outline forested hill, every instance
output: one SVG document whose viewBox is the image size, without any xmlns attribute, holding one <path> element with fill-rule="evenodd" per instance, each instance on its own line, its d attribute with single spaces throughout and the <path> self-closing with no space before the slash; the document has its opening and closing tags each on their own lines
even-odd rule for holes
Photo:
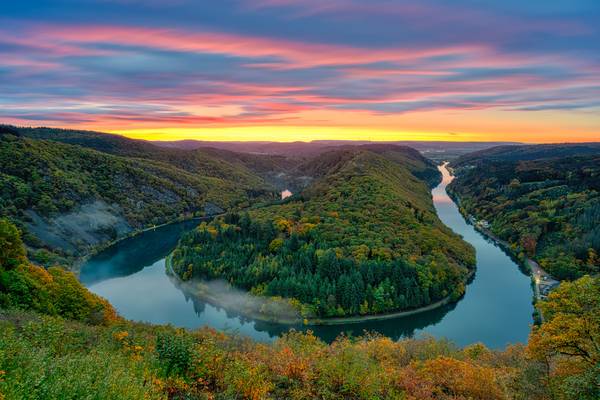
<svg viewBox="0 0 600 400">
<path fill-rule="evenodd" d="M 380 313 L 414 308 L 433 303 L 446 297 L 457 298 L 462 294 L 469 269 L 474 263 L 473 249 L 441 223 L 435 213 L 428 184 L 412 175 L 406 162 L 397 162 L 406 156 L 392 151 L 380 154 L 364 149 L 357 148 L 326 153 L 300 168 L 316 175 L 314 182 L 299 194 L 280 204 L 254 209 L 242 214 L 228 214 L 185 235 L 173 255 L 173 268 L 184 279 L 195 277 L 227 279 L 235 285 L 259 295 L 286 297 L 299 306 L 307 317 L 325 317 Z"/>
<path fill-rule="evenodd" d="M 453 164 L 457 177 L 448 189 L 459 199 L 462 210 L 488 222 L 493 233 L 511 244 L 515 253 L 522 257 L 526 255 L 533 258 L 559 279 L 573 279 L 582 275 L 599 273 L 600 267 L 600 144 L 594 144 L 514 146 L 513 153 L 504 148 L 498 148 L 461 158 Z"/>
<path fill-rule="evenodd" d="M 485 161 L 518 161 L 535 160 L 592 155 L 596 155 L 600 154 L 600 143 L 575 143 L 553 144 L 525 145 L 511 145 L 497 146 L 487 149 L 466 154 L 451 163 L 454 166 L 462 166 Z"/>
<path fill-rule="evenodd" d="M 408 170 L 416 177 L 424 181 L 432 187 L 436 186 L 441 180 L 441 175 L 437 168 L 435 163 L 425 157 L 418 151 L 413 148 L 405 146 L 386 144 L 365 144 L 356 146 L 352 145 L 339 146 L 308 160 L 297 167 L 298 173 L 315 177 L 322 176 L 331 172 L 329 168 L 336 168 L 343 164 L 338 161 L 344 157 L 351 157 L 358 151 L 363 150 L 378 154 L 391 161 L 401 165 Z"/>
<path fill-rule="evenodd" d="M 130 139 L 117 135 L 97 132 L 51 128 L 28 128 L 0 125 L 0 134 L 4 132 L 34 139 L 40 139 L 81 146 L 117 156 L 132 157 L 161 162 L 194 174 L 210 177 L 220 178 L 240 183 L 241 185 L 258 186 L 262 185 L 264 179 L 277 186 L 283 185 L 285 181 L 276 178 L 296 166 L 300 162 L 294 158 L 274 155 L 258 155 L 208 148 L 202 148 L 190 150 L 160 147 L 147 141 Z"/>
<path fill-rule="evenodd" d="M 279 189 L 290 188 L 295 191 L 300 189 L 319 172 L 311 170 L 315 165 L 314 160 L 322 157 L 322 153 L 335 151 L 361 148 L 387 156 L 405 164 L 414 175 L 434 185 L 439 181 L 440 175 L 433 163 L 411 147 L 389 144 L 349 144 L 335 146 L 320 144 L 319 151 L 309 155 L 303 153 L 300 149 L 302 145 L 310 146 L 310 142 L 295 144 L 299 151 L 283 155 L 279 154 L 260 154 L 245 152 L 237 152 L 224 149 L 210 147 L 212 142 L 203 142 L 201 147 L 195 147 L 189 150 L 159 146 L 156 142 L 130 139 L 118 135 L 89 131 L 49 128 L 29 128 L 0 125 L 0 133 L 7 132 L 35 139 L 41 139 L 76 145 L 115 155 L 148 159 L 167 163 L 189 172 L 237 181 L 256 184 L 257 175 Z M 245 148 L 240 145 L 232 148 Z"/>
<path fill-rule="evenodd" d="M 5 131 L 0 137 L 0 215 L 14 221 L 24 233 L 24 238 L 34 260 L 45 265 L 84 254 L 93 246 L 109 241 L 137 229 L 169 221 L 185 214 L 202 214 L 206 205 L 212 210 L 246 207 L 255 199 L 273 200 L 276 196 L 273 187 L 247 169 L 223 160 L 197 157 L 197 168 L 193 170 L 179 168 L 172 162 L 165 162 L 147 157 L 129 157 L 113 155 L 79 146 L 15 135 Z M 114 153 L 127 152 L 116 147 Z M 131 146 L 145 146 L 135 141 Z"/>
</svg>

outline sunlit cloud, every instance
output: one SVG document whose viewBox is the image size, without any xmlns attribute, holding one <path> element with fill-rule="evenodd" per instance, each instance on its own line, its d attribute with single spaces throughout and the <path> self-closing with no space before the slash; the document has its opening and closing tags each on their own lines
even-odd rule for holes
<svg viewBox="0 0 600 400">
<path fill-rule="evenodd" d="M 465 0 L 452 3 L 430 0 L 420 2 L 335 0 L 327 3 L 310 0 L 247 0 L 207 5 L 183 0 L 166 7 L 162 2 L 130 0 L 85 0 L 73 19 L 53 12 L 43 19 L 16 5 L 10 7 L 0 23 L 0 117 L 4 123 L 62 126 L 115 131 L 134 136 L 147 135 L 208 139 L 219 136 L 228 140 L 256 138 L 284 140 L 337 137 L 407 138 L 465 140 L 518 140 L 528 141 L 587 140 L 598 138 L 600 127 L 600 59 L 600 29 L 593 21 L 600 8 L 584 1 L 558 2 L 544 9 L 511 1 L 483 8 Z M 39 1 L 38 7 L 68 7 L 68 0 L 53 2 Z"/>
</svg>

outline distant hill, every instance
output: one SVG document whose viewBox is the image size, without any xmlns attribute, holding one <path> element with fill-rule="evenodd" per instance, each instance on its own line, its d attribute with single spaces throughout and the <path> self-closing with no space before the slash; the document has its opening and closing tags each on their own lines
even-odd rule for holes
<svg viewBox="0 0 600 400">
<path fill-rule="evenodd" d="M 274 199 L 276 191 L 289 189 L 297 194 L 320 174 L 328 171 L 325 165 L 316 168 L 320 161 L 313 161 L 308 157 L 268 154 L 241 153 L 219 148 L 205 147 L 189 150 L 159 147 L 152 143 L 98 132 L 49 128 L 24 128 L 0 125 L 2 215 L 11 218 L 22 230 L 32 258 L 46 264 L 65 257 L 70 260 L 96 246 L 140 228 L 174 219 L 181 215 L 202 213 L 207 205 L 209 211 L 245 206 L 255 199 Z M 406 147 L 368 144 L 360 147 L 404 162 L 414 175 L 433 184 L 440 178 L 433 164 L 413 149 Z M 346 144 L 345 149 L 357 148 Z"/>
<path fill-rule="evenodd" d="M 402 165 L 408 169 L 416 177 L 428 183 L 432 187 L 437 185 L 441 179 L 441 175 L 437 169 L 435 163 L 414 148 L 406 145 L 402 145 L 383 143 L 375 143 L 373 144 L 365 144 L 357 147 L 360 149 L 369 151 L 381 155 L 389 160 Z M 342 146 L 341 148 L 347 149 L 348 147 Z"/>
<path fill-rule="evenodd" d="M 229 214 L 185 235 L 173 255 L 173 268 L 184 280 L 193 277 L 222 278 L 243 289 L 267 296 L 283 296 L 299 306 L 306 317 L 326 317 L 381 313 L 420 307 L 448 298 L 457 299 L 463 293 L 465 281 L 474 262 L 473 249 L 439 220 L 436 214 L 428 185 L 412 173 L 411 168 L 432 177 L 439 173 L 434 165 L 413 149 L 398 146 L 384 147 L 370 145 L 328 151 L 297 168 L 313 178 L 311 183 L 296 195 L 280 203 L 248 210 L 247 214 Z"/>
<path fill-rule="evenodd" d="M 497 146 L 463 155 L 452 163 L 457 166 L 480 161 L 515 161 L 536 160 L 552 158 L 559 158 L 573 156 L 579 156 L 592 155 L 600 153 L 600 142 L 594 142 L 590 143 L 575 143 L 553 144 L 525 145 Z"/>
<path fill-rule="evenodd" d="M 437 141 L 398 141 L 382 142 L 339 140 L 325 140 L 306 142 L 270 142 L 266 141 L 254 142 L 222 142 L 187 140 L 180 141 L 157 141 L 151 142 L 159 146 L 168 148 L 191 149 L 210 147 L 239 152 L 263 154 L 272 154 L 302 157 L 313 157 L 321 153 L 341 147 L 368 145 L 405 146 L 417 149 L 427 156 L 437 161 L 445 159 L 452 159 L 464 154 L 500 145 L 517 144 L 509 142 L 459 142 Z"/>
<path fill-rule="evenodd" d="M 21 135 L 33 138 L 50 140 L 79 145 L 112 154 L 120 155 L 159 159 L 163 161 L 178 159 L 193 158 L 189 153 L 186 157 L 182 157 L 182 151 L 198 150 L 198 154 L 202 154 L 208 149 L 228 151 L 234 153 L 242 153 L 260 155 L 284 156 L 288 159 L 304 159 L 314 157 L 322 153 L 342 147 L 370 145 L 391 146 L 403 146 L 412 148 L 417 150 L 427 157 L 436 161 L 455 159 L 461 155 L 497 146 L 508 146 L 518 144 L 511 142 L 460 142 L 438 141 L 394 141 L 382 142 L 343 140 L 319 140 L 307 142 L 298 141 L 294 142 L 247 141 L 242 142 L 189 140 L 173 141 L 148 141 L 129 139 L 120 135 L 89 131 L 63 129 L 42 127 L 38 128 L 25 128 L 6 125 L 0 125 L 0 132 L 7 131 L 17 132 Z M 186 166 L 193 169 L 196 163 L 187 159 Z"/>
<path fill-rule="evenodd" d="M 125 156 L 141 156 L 149 153 L 152 154 L 161 150 L 149 142 L 129 139 L 122 136 L 92 131 L 51 128 L 43 127 L 35 128 L 0 125 L 0 133 L 5 132 L 34 139 L 49 140 L 90 148 L 99 151 L 111 154 Z"/>
<path fill-rule="evenodd" d="M 462 211 L 487 221 L 495 235 L 511 244 L 514 252 L 521 257 L 530 256 L 559 279 L 574 279 L 585 274 L 597 274 L 600 269 L 600 143 L 540 145 L 500 147 L 464 156 L 452 163 L 458 177 L 448 188 L 459 199 Z"/>
<path fill-rule="evenodd" d="M 90 131 L 72 130 L 52 128 L 21 128 L 9 126 L 0 126 L 0 133 L 4 131 L 30 138 L 47 140 L 85 147 L 113 155 L 146 159 L 168 164 L 191 173 L 234 181 L 243 186 L 252 187 L 262 184 L 260 175 L 267 179 L 271 178 L 271 172 L 281 172 L 294 166 L 293 161 L 286 162 L 286 158 L 279 156 L 266 157 L 247 154 L 241 154 L 214 148 L 201 148 L 191 151 L 174 148 L 163 148 L 146 141 L 130 139 L 117 135 Z M 274 179 L 273 184 L 282 183 Z"/>
<path fill-rule="evenodd" d="M 416 177 L 426 182 L 432 187 L 438 184 L 441 178 L 441 175 L 432 161 L 425 157 L 418 151 L 410 147 L 397 145 L 383 144 L 366 144 L 362 145 L 345 145 L 327 149 L 317 157 L 308 158 L 306 161 L 297 166 L 294 173 L 297 175 L 306 176 L 313 178 L 320 177 L 333 172 L 340 166 L 344 158 L 352 157 L 358 151 L 368 151 L 382 156 L 389 160 L 402 165 L 406 168 Z"/>
</svg>

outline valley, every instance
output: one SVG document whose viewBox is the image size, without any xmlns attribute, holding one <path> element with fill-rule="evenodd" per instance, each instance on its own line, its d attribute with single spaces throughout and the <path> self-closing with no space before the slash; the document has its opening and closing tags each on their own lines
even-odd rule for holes
<svg viewBox="0 0 600 400">
<path fill-rule="evenodd" d="M 600 400 L 600 0 L 505 1 L 495 0 L 229 0 L 225 1 L 159 0 L 32 0 L 3 2 L 0 30 L 0 400 Z"/>
<path fill-rule="evenodd" d="M 508 148 L 496 148 L 462 157 L 451 163 L 458 177 L 449 188 L 452 195 L 458 198 L 463 213 L 487 222 L 490 233 L 507 242 L 510 251 L 522 261 L 529 257 L 536 261 L 555 278 L 572 280 L 587 274 L 594 275 L 600 271 L 600 260 L 597 253 L 600 248 L 600 146 L 596 144 L 580 144 L 576 145 L 553 145 L 519 146 Z"/>
<path fill-rule="evenodd" d="M 327 325 L 305 325 L 302 321 L 289 325 L 276 324 L 264 317 L 256 319 L 248 316 L 247 304 L 255 304 L 246 297 L 234 296 L 235 302 L 224 299 L 219 302 L 194 290 L 192 286 L 170 277 L 165 273 L 165 260 L 175 247 L 180 236 L 198 226 L 198 222 L 191 221 L 157 229 L 123 242 L 91 258 L 81 271 L 80 279 L 93 292 L 107 298 L 124 317 L 132 320 L 163 324 L 167 323 L 192 329 L 207 325 L 220 330 L 234 331 L 259 341 L 271 342 L 292 328 L 302 331 L 310 330 L 323 341 L 332 342 L 341 334 L 350 332 L 356 335 L 366 332 L 377 332 L 395 339 L 427 334 L 447 338 L 462 346 L 482 342 L 492 348 L 503 348 L 507 343 L 524 342 L 527 338 L 533 310 L 531 304 L 532 292 L 528 277 L 511 258 L 498 247 L 478 233 L 460 215 L 457 208 L 444 191 L 451 178 L 443 169 L 444 180 L 432 190 L 434 205 L 441 221 L 475 247 L 477 258 L 476 272 L 466 287 L 465 295 L 456 302 L 402 318 L 378 319 L 349 321 L 345 324 Z M 206 286 L 222 293 L 224 285 L 209 286 L 205 281 Z M 145 296 L 150 291 L 154 296 Z"/>
<path fill-rule="evenodd" d="M 456 155 L 450 163 L 437 164 L 410 147 L 386 144 L 340 144 L 293 155 L 244 153 L 212 148 L 173 149 L 95 132 L 3 127 L 0 137 L 1 188 L 0 253 L 0 350 L 10 355 L 0 362 L 0 371 L 8 371 L 8 380 L 0 379 L 0 389 L 16 390 L 15 379 L 31 382 L 34 376 L 16 378 L 15 371 L 56 366 L 64 353 L 97 374 L 102 364 L 71 336 L 69 348 L 55 352 L 24 332 L 80 332 L 105 357 L 115 358 L 125 383 L 121 393 L 150 393 L 133 368 L 142 368 L 162 383 L 151 390 L 198 394 L 245 391 L 220 375 L 202 357 L 218 351 L 234 363 L 220 366 L 233 377 L 255 370 L 244 362 L 257 362 L 266 352 L 280 358 L 279 346 L 301 346 L 313 342 L 310 352 L 311 390 L 328 392 L 320 378 L 334 370 L 322 363 L 341 361 L 335 349 L 342 347 L 362 361 L 355 368 L 360 375 L 368 364 L 379 381 L 389 379 L 378 353 L 368 359 L 371 346 L 387 346 L 394 351 L 428 352 L 425 361 L 410 354 L 408 367 L 393 363 L 394 374 L 416 373 L 419 384 L 433 387 L 422 398 L 434 398 L 438 382 L 423 374 L 423 365 L 450 364 L 471 373 L 486 372 L 490 376 L 478 378 L 479 386 L 466 388 L 464 375 L 449 390 L 460 398 L 485 383 L 490 391 L 473 398 L 546 398 L 551 392 L 588 390 L 594 375 L 583 371 L 595 360 L 595 311 L 569 313 L 564 304 L 586 304 L 581 310 L 597 308 L 597 228 L 598 148 L 595 144 L 559 146 L 503 146 Z M 239 381 L 262 393 L 289 395 L 293 389 L 280 382 L 279 361 L 269 359 L 260 379 Z M 534 311 L 528 258 L 564 282 L 538 300 Z M 390 390 L 416 394 L 411 385 L 387 382 L 369 392 L 386 397 Z M 530 376 L 540 383 L 547 360 L 552 360 L 552 375 L 545 385 L 530 389 Z M 572 355 L 560 336 L 567 330 L 583 354 Z M 203 373 L 172 359 L 179 350 L 187 362 L 203 366 Z M 88 382 L 89 372 L 58 373 L 68 382 L 75 376 Z M 110 394 L 115 388 L 96 382 L 87 385 Z M 592 327 L 590 338 L 578 334 L 580 325 Z M 31 384 L 18 393 L 38 393 Z M 305 362 L 292 350 L 295 366 Z M 16 348 L 30 348 L 31 359 Z M 48 381 L 53 389 L 61 391 L 59 382 Z M 333 352 L 323 359 L 315 352 Z M 54 333 L 44 336 L 56 342 Z"/>
<path fill-rule="evenodd" d="M 246 213 L 227 214 L 199 227 L 183 237 L 173 255 L 173 269 L 184 281 L 195 278 L 224 279 L 237 287 L 255 294 L 290 299 L 290 305 L 296 307 L 304 319 L 386 313 L 422 307 L 446 298 L 457 299 L 464 293 L 464 285 L 474 262 L 474 251 L 440 222 L 435 213 L 428 187 L 411 174 L 404 159 L 424 165 L 433 171 L 418 171 L 429 175 L 438 171 L 417 153 L 401 147 L 389 147 L 385 157 L 364 148 L 325 153 L 302 168 L 324 174 L 295 197 L 290 198 L 282 204 L 251 209 Z M 436 249 L 435 242 L 443 245 Z"/>
</svg>

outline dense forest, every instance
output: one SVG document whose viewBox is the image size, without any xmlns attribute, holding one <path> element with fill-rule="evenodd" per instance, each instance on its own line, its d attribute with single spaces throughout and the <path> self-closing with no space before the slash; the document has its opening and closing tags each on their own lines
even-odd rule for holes
<svg viewBox="0 0 600 400">
<path fill-rule="evenodd" d="M 589 143 L 566 143 L 556 144 L 520 145 L 506 145 L 496 146 L 464 154 L 454 161 L 454 165 L 466 165 L 480 162 L 481 160 L 496 161 L 528 161 L 546 159 L 555 159 L 576 156 L 584 156 L 597 155 L 600 151 L 600 143 L 595 142 Z"/>
<path fill-rule="evenodd" d="M 328 152 L 301 168 L 316 177 L 313 183 L 297 195 L 282 203 L 252 209 L 242 213 L 230 213 L 209 223 L 203 223 L 196 229 L 184 235 L 172 258 L 173 270 L 185 280 L 195 277 L 209 279 L 223 278 L 234 285 L 258 295 L 286 297 L 298 306 L 305 317 L 337 317 L 361 314 L 372 314 L 417 308 L 448 298 L 455 300 L 463 294 L 465 282 L 474 263 L 474 250 L 440 222 L 435 212 L 427 184 L 413 175 L 408 168 L 418 169 L 423 176 L 435 177 L 430 183 L 440 178 L 434 166 L 413 150 L 399 147 L 393 152 L 368 147 Z"/>
<path fill-rule="evenodd" d="M 8 400 L 25 399 L 248 399 L 314 399 L 500 400 L 517 399 L 546 400 L 552 399 L 593 400 L 599 398 L 600 278 L 585 277 L 572 283 L 564 283 L 541 304 L 547 321 L 541 326 L 533 329 L 528 346 L 514 345 L 502 351 L 493 351 L 478 343 L 461 349 L 446 341 L 429 338 L 395 341 L 374 335 L 352 338 L 342 336 L 329 346 L 312 335 L 291 332 L 271 344 L 257 343 L 239 336 L 220 333 L 207 328 L 194 331 L 130 322 L 116 316 L 111 306 L 82 287 L 73 275 L 58 268 L 44 269 L 28 262 L 17 228 L 5 220 L 0 220 L 0 398 Z"/>
<path fill-rule="evenodd" d="M 237 183 L 242 188 L 250 190 L 263 187 L 266 179 L 270 184 L 287 183 L 285 179 L 281 179 L 281 175 L 292 169 L 305 159 L 287 156 L 241 153 L 207 147 L 196 148 L 191 150 L 162 147 L 147 141 L 130 139 L 119 135 L 98 132 L 51 128 L 27 128 L 8 126 L 0 126 L 0 131 L 12 132 L 24 137 L 51 141 L 75 145 L 118 156 L 156 161 L 190 173 L 208 177 L 218 178 Z"/>
<path fill-rule="evenodd" d="M 514 146 L 514 153 L 508 148 L 492 149 L 460 158 L 454 164 L 457 177 L 448 189 L 459 199 L 462 210 L 488 222 L 492 233 L 512 246 L 515 253 L 521 257 L 528 256 L 539 262 L 542 267 L 559 279 L 574 279 L 586 274 L 597 274 L 600 270 L 600 145 L 564 145 Z"/>
<path fill-rule="evenodd" d="M 188 165 L 188 169 L 178 168 L 175 162 L 160 161 L 155 158 L 115 155 L 76 145 L 32 138 L 4 127 L 0 137 L 0 217 L 7 217 L 22 229 L 32 258 L 46 265 L 70 260 L 75 256 L 85 254 L 95 245 L 115 239 L 134 230 L 166 222 L 185 215 L 200 214 L 217 210 L 246 207 L 256 200 L 272 201 L 276 196 L 273 186 L 246 168 L 211 156 L 201 157 L 198 152 L 191 156 L 196 162 L 194 167 L 184 159 L 178 162 Z M 143 142 L 125 141 L 126 146 L 111 153 L 127 153 L 127 148 L 146 147 Z M 96 147 L 100 147 L 102 140 L 95 140 Z"/>
</svg>

